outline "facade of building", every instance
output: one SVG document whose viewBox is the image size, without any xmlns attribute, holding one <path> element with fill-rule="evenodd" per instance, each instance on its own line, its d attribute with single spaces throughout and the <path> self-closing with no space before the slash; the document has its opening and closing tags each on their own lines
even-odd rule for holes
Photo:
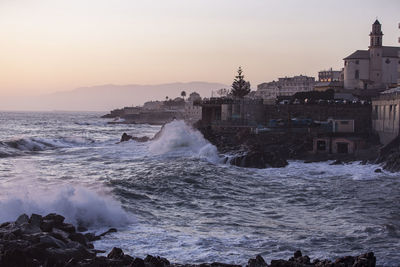
<svg viewBox="0 0 400 267">
<path fill-rule="evenodd" d="M 318 72 L 318 82 L 324 82 L 339 81 L 343 80 L 342 73 L 343 71 L 341 70 L 337 71 L 330 68 L 329 70 L 325 70 Z"/>
<path fill-rule="evenodd" d="M 256 96 L 267 100 L 270 99 L 275 99 L 279 96 L 291 96 L 298 92 L 305 92 L 314 90 L 315 78 L 301 75 L 300 76 L 288 77 L 283 78 L 279 78 L 278 81 L 274 81 L 266 83 L 258 84 L 257 89 Z"/>
<path fill-rule="evenodd" d="M 372 30 L 370 34 L 370 44 L 368 50 L 358 50 L 345 58 L 344 59 L 344 89 L 385 89 L 395 87 L 398 79 L 398 67 L 400 64 L 398 56 L 400 47 L 396 47 L 382 46 L 383 32 L 382 34 L 381 25 L 377 19 L 372 26 Z"/>
<path fill-rule="evenodd" d="M 374 131 L 378 134 L 380 138 L 380 142 L 385 145 L 389 143 L 399 135 L 399 130 L 400 122 L 399 118 L 400 104 L 400 92 L 391 92 L 393 93 L 382 94 L 372 100 L 372 126 Z"/>
</svg>

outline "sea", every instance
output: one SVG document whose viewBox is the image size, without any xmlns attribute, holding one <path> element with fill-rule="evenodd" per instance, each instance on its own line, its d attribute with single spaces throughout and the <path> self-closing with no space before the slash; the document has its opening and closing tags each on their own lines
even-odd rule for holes
<svg viewBox="0 0 400 267">
<path fill-rule="evenodd" d="M 346 255 L 356 255 L 371 251 L 375 253 L 378 266 L 400 266 L 400 174 L 373 171 L 382 166 L 357 162 L 344 165 L 332 165 L 328 162 L 310 163 L 290 161 L 288 167 L 260 169 L 242 168 L 223 163 L 228 155 L 223 155 L 196 130 L 181 121 L 173 121 L 165 125 L 156 139 L 145 142 L 130 141 L 119 143 L 123 132 L 136 137 L 153 137 L 161 130 L 161 126 L 142 124 L 108 124 L 112 120 L 100 118 L 103 113 L 83 112 L 0 112 L 0 222 L 15 220 L 21 213 L 45 215 L 54 212 L 65 216 L 68 222 L 85 226 L 92 232 L 101 233 L 111 227 L 117 228 L 118 232 L 110 234 L 94 243 L 95 248 L 109 252 L 114 247 L 119 247 L 129 255 L 142 258 L 149 254 L 164 257 L 172 262 L 183 263 L 223 262 L 245 265 L 249 259 L 259 254 L 268 262 L 272 259 L 289 259 L 297 249 L 313 258 L 333 259 Z"/>
</svg>

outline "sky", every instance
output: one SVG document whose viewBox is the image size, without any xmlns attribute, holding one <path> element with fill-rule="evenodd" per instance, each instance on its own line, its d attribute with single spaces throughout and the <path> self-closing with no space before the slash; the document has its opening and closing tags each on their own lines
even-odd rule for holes
<svg viewBox="0 0 400 267">
<path fill-rule="evenodd" d="M 145 0 L 0 0 L 0 96 L 18 96 L 37 95 L 73 89 L 79 87 L 106 84 L 155 84 L 176 82 L 204 81 L 231 84 L 238 66 L 242 66 L 247 80 L 256 88 L 257 84 L 283 77 L 303 74 L 316 77 L 318 71 L 329 68 L 340 69 L 343 65 L 342 59 L 357 49 L 367 49 L 371 25 L 377 17 L 382 24 L 384 46 L 398 46 L 400 14 L 400 0 L 338 0 L 332 1 L 306 0 Z"/>
</svg>

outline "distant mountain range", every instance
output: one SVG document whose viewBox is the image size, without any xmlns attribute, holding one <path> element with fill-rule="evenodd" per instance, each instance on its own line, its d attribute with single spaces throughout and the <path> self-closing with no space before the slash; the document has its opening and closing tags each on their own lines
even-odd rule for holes
<svg viewBox="0 0 400 267">
<path fill-rule="evenodd" d="M 188 97 L 191 92 L 197 92 L 203 97 L 210 97 L 213 91 L 223 88 L 229 88 L 230 86 L 218 83 L 198 82 L 189 82 L 187 83 L 173 83 L 153 85 L 104 85 L 78 88 L 74 90 L 54 93 L 40 96 L 30 97 L 9 97 L 0 99 L 0 110 L 29 110 L 34 111 L 39 110 L 46 111 L 44 110 L 82 111 L 108 111 L 116 108 L 120 108 L 126 106 L 132 106 L 143 105 L 144 102 L 152 100 L 165 100 L 166 96 L 173 98 L 180 96 L 181 91 L 185 91 Z"/>
</svg>

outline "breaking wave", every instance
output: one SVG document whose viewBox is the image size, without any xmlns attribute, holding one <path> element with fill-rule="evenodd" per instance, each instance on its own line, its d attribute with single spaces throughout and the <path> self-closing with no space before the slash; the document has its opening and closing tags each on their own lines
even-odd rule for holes
<svg viewBox="0 0 400 267">
<path fill-rule="evenodd" d="M 216 147 L 207 141 L 200 132 L 187 125 L 183 120 L 175 120 L 163 126 L 159 134 L 157 134 L 155 140 L 150 144 L 149 151 L 155 155 L 165 155 L 197 157 L 206 159 L 211 162 L 216 162 L 221 161 Z"/>
<path fill-rule="evenodd" d="M 63 215 L 66 219 L 66 221 L 75 224 L 90 227 L 122 226 L 128 224 L 131 220 L 121 206 L 119 202 L 110 197 L 100 195 L 83 187 L 78 187 L 66 186 L 63 188 L 44 191 L 24 192 L 20 192 L 16 191 L 4 201 L 0 200 L 0 222 L 15 220 L 20 214 L 25 213 L 29 215 L 33 213 L 44 215 L 51 213 L 57 213 Z"/>
<path fill-rule="evenodd" d="M 59 148 L 65 148 L 79 146 L 95 142 L 91 139 L 80 137 L 63 137 L 56 139 L 51 139 L 32 137 L 28 138 L 23 138 L 12 140 L 4 141 L 0 142 L 0 158 L 5 157 L 20 156 L 30 152 L 36 152 L 54 149 Z"/>
</svg>

